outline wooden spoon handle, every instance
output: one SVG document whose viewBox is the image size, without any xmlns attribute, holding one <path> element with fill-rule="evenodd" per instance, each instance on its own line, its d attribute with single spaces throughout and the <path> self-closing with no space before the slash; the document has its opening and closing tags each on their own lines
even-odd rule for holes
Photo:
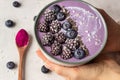
<svg viewBox="0 0 120 80">
<path fill-rule="evenodd" d="M 22 80 L 23 78 L 23 56 L 20 56 L 19 66 L 18 75 L 18 80 Z"/>
</svg>

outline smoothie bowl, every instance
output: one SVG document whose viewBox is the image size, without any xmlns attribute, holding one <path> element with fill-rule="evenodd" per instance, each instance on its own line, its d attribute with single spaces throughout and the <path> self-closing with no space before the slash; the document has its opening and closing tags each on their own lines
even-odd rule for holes
<svg viewBox="0 0 120 80">
<path fill-rule="evenodd" d="M 60 65 L 67 66 L 76 66 L 84 64 L 95 58 L 102 50 L 104 47 L 107 40 L 107 30 L 105 22 L 103 18 L 99 12 L 94 7 L 87 3 L 83 1 L 73 0 L 62 0 L 60 1 L 56 1 L 46 6 L 40 13 L 37 17 L 36 21 L 35 22 L 35 35 L 38 43 L 43 54 L 51 61 Z"/>
</svg>

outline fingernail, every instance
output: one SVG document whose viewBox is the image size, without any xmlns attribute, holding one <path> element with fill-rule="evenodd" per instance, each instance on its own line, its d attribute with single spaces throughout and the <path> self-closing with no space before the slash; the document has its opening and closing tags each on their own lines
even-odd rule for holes
<svg viewBox="0 0 120 80">
<path fill-rule="evenodd" d="M 51 70 L 55 69 L 50 65 L 46 64 L 45 64 L 45 67 Z"/>
</svg>

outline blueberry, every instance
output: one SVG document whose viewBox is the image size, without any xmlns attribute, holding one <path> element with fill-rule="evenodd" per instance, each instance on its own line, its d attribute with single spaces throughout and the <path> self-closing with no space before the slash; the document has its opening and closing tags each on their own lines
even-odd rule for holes
<svg viewBox="0 0 120 80">
<path fill-rule="evenodd" d="M 14 7 L 20 7 L 21 5 L 18 1 L 14 1 L 13 4 Z"/>
<path fill-rule="evenodd" d="M 69 30 L 66 32 L 66 36 L 71 39 L 77 38 L 76 37 L 78 33 L 76 30 Z"/>
<path fill-rule="evenodd" d="M 41 68 L 41 71 L 46 74 L 47 73 L 49 73 L 51 71 L 48 69 L 43 65 Z"/>
<path fill-rule="evenodd" d="M 62 21 L 65 20 L 66 16 L 65 13 L 61 12 L 60 11 L 57 15 L 57 19 L 58 21 Z"/>
<path fill-rule="evenodd" d="M 66 21 L 62 24 L 63 29 L 66 30 L 70 29 L 72 26 L 70 22 Z"/>
<path fill-rule="evenodd" d="M 8 27 L 12 27 L 16 24 L 11 20 L 7 20 L 6 22 L 5 20 L 5 25 Z"/>
<path fill-rule="evenodd" d="M 74 52 L 74 57 L 77 59 L 81 59 L 85 57 L 86 55 L 85 51 L 83 49 L 79 48 Z"/>
<path fill-rule="evenodd" d="M 53 5 L 52 8 L 52 10 L 56 13 L 60 12 L 61 8 L 60 6 L 56 4 L 57 5 Z"/>
<path fill-rule="evenodd" d="M 6 66 L 7 66 L 8 69 L 12 69 L 16 67 L 14 66 L 16 66 L 14 62 L 10 61 L 9 61 Z"/>
</svg>

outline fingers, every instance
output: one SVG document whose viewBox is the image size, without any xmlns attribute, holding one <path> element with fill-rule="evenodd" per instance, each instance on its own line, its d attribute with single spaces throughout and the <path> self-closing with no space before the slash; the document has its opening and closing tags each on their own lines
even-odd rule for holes
<svg viewBox="0 0 120 80">
<path fill-rule="evenodd" d="M 114 22 L 116 21 L 112 19 L 104 10 L 100 9 L 97 10 L 100 12 L 104 19 L 107 25 L 108 37 L 106 45 L 102 52 L 105 53 L 111 52 L 115 52 L 120 50 L 119 45 L 120 37 L 119 39 L 120 34 L 119 36 L 120 32 L 120 28 L 117 27 L 119 27 L 118 23 Z"/>
<path fill-rule="evenodd" d="M 46 67 L 53 71 L 62 76 L 67 77 L 70 75 L 69 72 L 69 68 L 66 68 L 66 67 L 55 64 L 49 61 L 47 62 L 46 63 Z"/>
<path fill-rule="evenodd" d="M 101 67 L 96 64 L 95 66 L 95 64 L 87 65 L 80 66 L 72 68 L 68 67 L 61 66 L 54 63 L 50 61 L 44 56 L 40 50 L 37 50 L 37 53 L 40 58 L 44 60 L 43 61 L 47 64 L 45 66 L 49 69 L 64 77 L 68 80 L 77 80 L 78 76 L 80 78 L 85 78 L 86 76 L 90 77 L 91 75 L 89 76 L 87 75 L 91 74 L 93 75 L 91 76 L 96 76 L 96 74 L 100 74 L 98 73 L 102 71 L 100 71 L 101 69 L 100 70 Z"/>
<path fill-rule="evenodd" d="M 104 18 L 105 20 L 106 21 L 111 19 L 111 17 L 102 9 L 97 9 L 101 14 Z"/>
<path fill-rule="evenodd" d="M 68 77 L 66 80 L 70 80 Z"/>
<path fill-rule="evenodd" d="M 108 27 L 112 25 L 113 25 L 115 26 L 116 22 L 111 18 L 113 17 L 111 17 L 102 9 L 97 9 L 101 14 L 105 20 L 107 24 Z M 109 26 L 109 24 L 110 24 L 110 25 Z M 114 26 L 112 26 L 112 27 L 113 27 Z"/>
<path fill-rule="evenodd" d="M 36 51 L 37 55 L 46 63 L 45 65 L 49 69 L 55 72 L 58 74 L 62 76 L 67 77 L 71 75 L 71 73 L 74 74 L 74 73 L 72 73 L 72 70 L 70 68 L 67 67 L 61 66 L 54 63 L 48 60 L 48 59 L 43 55 L 42 52 L 39 50 Z M 71 71 L 70 70 L 71 70 Z M 71 73 L 70 73 L 71 72 Z"/>
</svg>

